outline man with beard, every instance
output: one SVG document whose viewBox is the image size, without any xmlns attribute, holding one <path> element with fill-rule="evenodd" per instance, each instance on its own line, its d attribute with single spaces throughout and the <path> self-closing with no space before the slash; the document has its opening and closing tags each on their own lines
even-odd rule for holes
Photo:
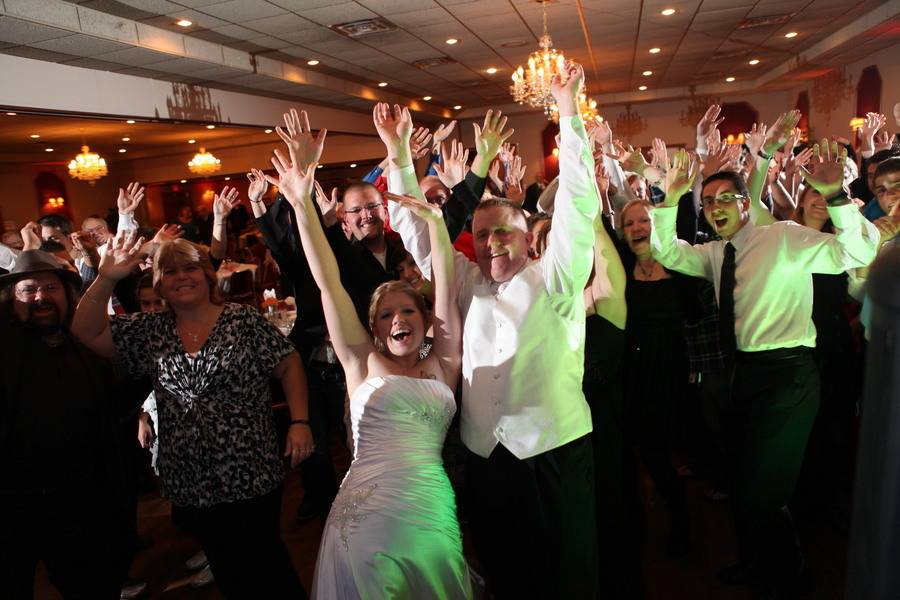
<svg viewBox="0 0 900 600">
<path fill-rule="evenodd" d="M 111 406 L 113 374 L 98 357 L 73 340 L 68 331 L 82 281 L 76 272 L 63 268 L 54 257 L 40 250 L 23 251 L 11 272 L 0 277 L 0 427 L 0 598 L 32 598 L 36 562 L 43 560 L 53 583 L 66 598 L 118 598 L 127 565 L 122 548 L 123 533 L 127 530 L 122 500 L 121 469 L 115 442 L 115 423 Z"/>
</svg>

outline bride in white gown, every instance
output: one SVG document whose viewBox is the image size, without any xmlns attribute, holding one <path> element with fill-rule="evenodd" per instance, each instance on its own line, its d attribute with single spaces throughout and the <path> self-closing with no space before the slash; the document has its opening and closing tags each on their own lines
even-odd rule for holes
<svg viewBox="0 0 900 600">
<path fill-rule="evenodd" d="M 316 164 L 322 149 L 323 134 L 313 140 L 305 113 L 301 119 L 286 116 L 289 132 L 278 131 L 289 147 L 289 159 L 276 149 L 272 162 L 279 176 L 266 178 L 277 186 L 293 208 L 302 243 L 312 273 L 322 293 L 323 307 L 330 337 L 346 375 L 355 450 L 354 459 L 329 514 L 319 551 L 312 596 L 324 599 L 465 599 L 473 596 L 469 572 L 463 554 L 454 494 L 441 461 L 441 447 L 456 409 L 453 391 L 459 378 L 461 362 L 461 325 L 454 292 L 452 247 L 440 210 L 416 199 L 392 197 L 429 222 L 432 252 L 435 298 L 433 314 L 427 312 L 422 295 L 406 283 L 397 281 L 383 284 L 373 293 L 369 313 L 371 337 L 363 326 L 341 281 L 337 263 L 323 231 L 311 197 Z M 412 123 L 408 110 L 380 104 L 375 107 L 375 125 L 386 144 L 391 165 L 399 168 L 412 163 L 409 145 Z M 427 358 L 419 359 L 419 350 L 429 326 L 434 327 L 434 344 Z M 319 201 L 324 213 L 333 208 L 324 198 Z"/>
</svg>

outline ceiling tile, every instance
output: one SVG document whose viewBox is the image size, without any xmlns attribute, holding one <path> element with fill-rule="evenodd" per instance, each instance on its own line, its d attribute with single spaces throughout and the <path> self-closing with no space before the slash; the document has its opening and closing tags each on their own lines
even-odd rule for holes
<svg viewBox="0 0 900 600">
<path fill-rule="evenodd" d="M 282 14 L 287 14 L 285 10 L 263 0 L 230 0 L 230 1 L 203 7 L 201 11 L 231 22 L 240 22 L 249 20 L 275 16 Z"/>
<path fill-rule="evenodd" d="M 229 24 L 211 29 L 218 34 L 227 36 L 234 39 L 243 40 L 248 40 L 256 38 L 260 36 L 260 33 L 235 24 Z"/>
<path fill-rule="evenodd" d="M 434 0 L 357 0 L 358 3 L 381 15 L 390 15 L 396 13 L 400 13 L 432 9 L 438 6 Z"/>
<path fill-rule="evenodd" d="M 70 31 L 42 25 L 18 19 L 12 17 L 0 16 L 0 41 L 16 44 L 28 44 L 72 35 Z"/>
<path fill-rule="evenodd" d="M 138 43 L 136 24 L 123 18 L 81 6 L 78 6 L 78 14 L 81 31 L 85 33 L 118 40 L 130 44 Z"/>
<path fill-rule="evenodd" d="M 34 43 L 33 46 L 47 50 L 85 57 L 95 56 L 121 50 L 127 49 L 131 46 L 117 42 L 110 41 L 85 35 L 78 34 L 60 38 Z"/>
<path fill-rule="evenodd" d="M 25 46 L 16 46 L 0 50 L 4 54 L 6 54 L 38 60 L 42 60 L 50 62 L 60 62 L 64 60 L 71 60 L 79 57 L 66 54 Z"/>
<path fill-rule="evenodd" d="M 37 21 L 43 24 L 55 26 L 70 30 L 79 30 L 79 25 L 77 11 L 77 7 L 71 4 L 56 2 L 49 2 L 45 0 L 4 0 L 5 12 L 13 16 L 18 16 L 24 19 Z"/>
<path fill-rule="evenodd" d="M 63 61 L 63 63 L 72 66 L 107 71 L 114 71 L 121 69 L 121 65 L 114 63 L 92 58 L 79 58 L 69 61 Z"/>
<path fill-rule="evenodd" d="M 269 17 L 247 21 L 242 24 L 248 28 L 268 34 L 277 35 L 283 33 L 308 29 L 318 28 L 319 25 L 308 20 L 293 14 L 285 14 L 272 17 Z"/>
<path fill-rule="evenodd" d="M 167 55 L 147 49 L 139 48 L 130 48 L 102 55 L 98 55 L 96 58 L 110 62 L 118 63 L 130 66 L 142 66 L 160 62 L 167 59 Z"/>
<path fill-rule="evenodd" d="M 302 15 L 306 18 L 327 27 L 332 25 L 364 19 L 373 18 L 377 16 L 375 13 L 355 2 L 345 2 L 309 10 L 303 10 Z"/>
</svg>

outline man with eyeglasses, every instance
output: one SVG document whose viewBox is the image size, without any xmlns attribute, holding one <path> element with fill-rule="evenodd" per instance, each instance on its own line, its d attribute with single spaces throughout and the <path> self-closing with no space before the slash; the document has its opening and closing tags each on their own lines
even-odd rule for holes
<svg viewBox="0 0 900 600">
<path fill-rule="evenodd" d="M 810 171 L 804 173 L 806 181 L 826 199 L 837 234 L 825 234 L 786 220 L 766 226 L 754 226 L 750 220 L 751 197 L 745 182 L 737 173 L 724 171 L 709 176 L 702 184 L 702 205 L 705 216 L 722 240 L 694 246 L 676 239 L 675 226 L 678 198 L 692 186 L 695 175 L 690 158 L 683 151 L 676 154 L 667 176 L 668 189 L 664 205 L 654 210 L 651 243 L 654 257 L 667 268 L 713 281 L 720 307 L 720 342 L 732 372 L 731 413 L 727 419 L 733 446 L 734 507 L 740 564 L 724 570 L 719 576 L 728 583 L 751 583 L 767 598 L 797 598 L 806 582 L 788 505 L 792 495 L 819 402 L 819 380 L 812 354 L 817 335 L 811 319 L 813 295 L 812 273 L 840 273 L 851 268 L 865 266 L 873 260 L 879 236 L 877 230 L 864 219 L 845 191 L 842 165 L 847 152 L 823 140 Z M 764 175 L 774 152 L 782 146 L 800 113 L 787 113 L 773 127 L 756 161 L 756 169 Z"/>
<path fill-rule="evenodd" d="M 109 366 L 71 338 L 68 329 L 82 283 L 77 273 L 64 267 L 54 256 L 40 250 L 23 251 L 11 272 L 0 277 L 0 420 L 0 598 L 32 598 L 35 564 L 43 560 L 51 581 L 65 598 L 118 599 L 130 557 L 126 543 L 129 524 L 123 492 L 123 468 L 116 440 L 113 375 Z"/>
</svg>

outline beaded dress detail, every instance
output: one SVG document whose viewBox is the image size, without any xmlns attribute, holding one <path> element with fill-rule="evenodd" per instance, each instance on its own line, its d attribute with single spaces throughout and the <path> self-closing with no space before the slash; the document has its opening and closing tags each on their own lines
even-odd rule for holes
<svg viewBox="0 0 900 600">
<path fill-rule="evenodd" d="M 472 588 L 469 571 L 463 556 L 454 494 L 442 462 L 441 452 L 445 436 L 456 410 L 453 392 L 441 381 L 393 375 L 368 379 L 355 390 L 350 400 L 350 410 L 355 450 L 355 456 L 331 509 L 320 546 L 313 587 L 313 597 L 323 599 L 442 598 L 472 598 Z"/>
</svg>

